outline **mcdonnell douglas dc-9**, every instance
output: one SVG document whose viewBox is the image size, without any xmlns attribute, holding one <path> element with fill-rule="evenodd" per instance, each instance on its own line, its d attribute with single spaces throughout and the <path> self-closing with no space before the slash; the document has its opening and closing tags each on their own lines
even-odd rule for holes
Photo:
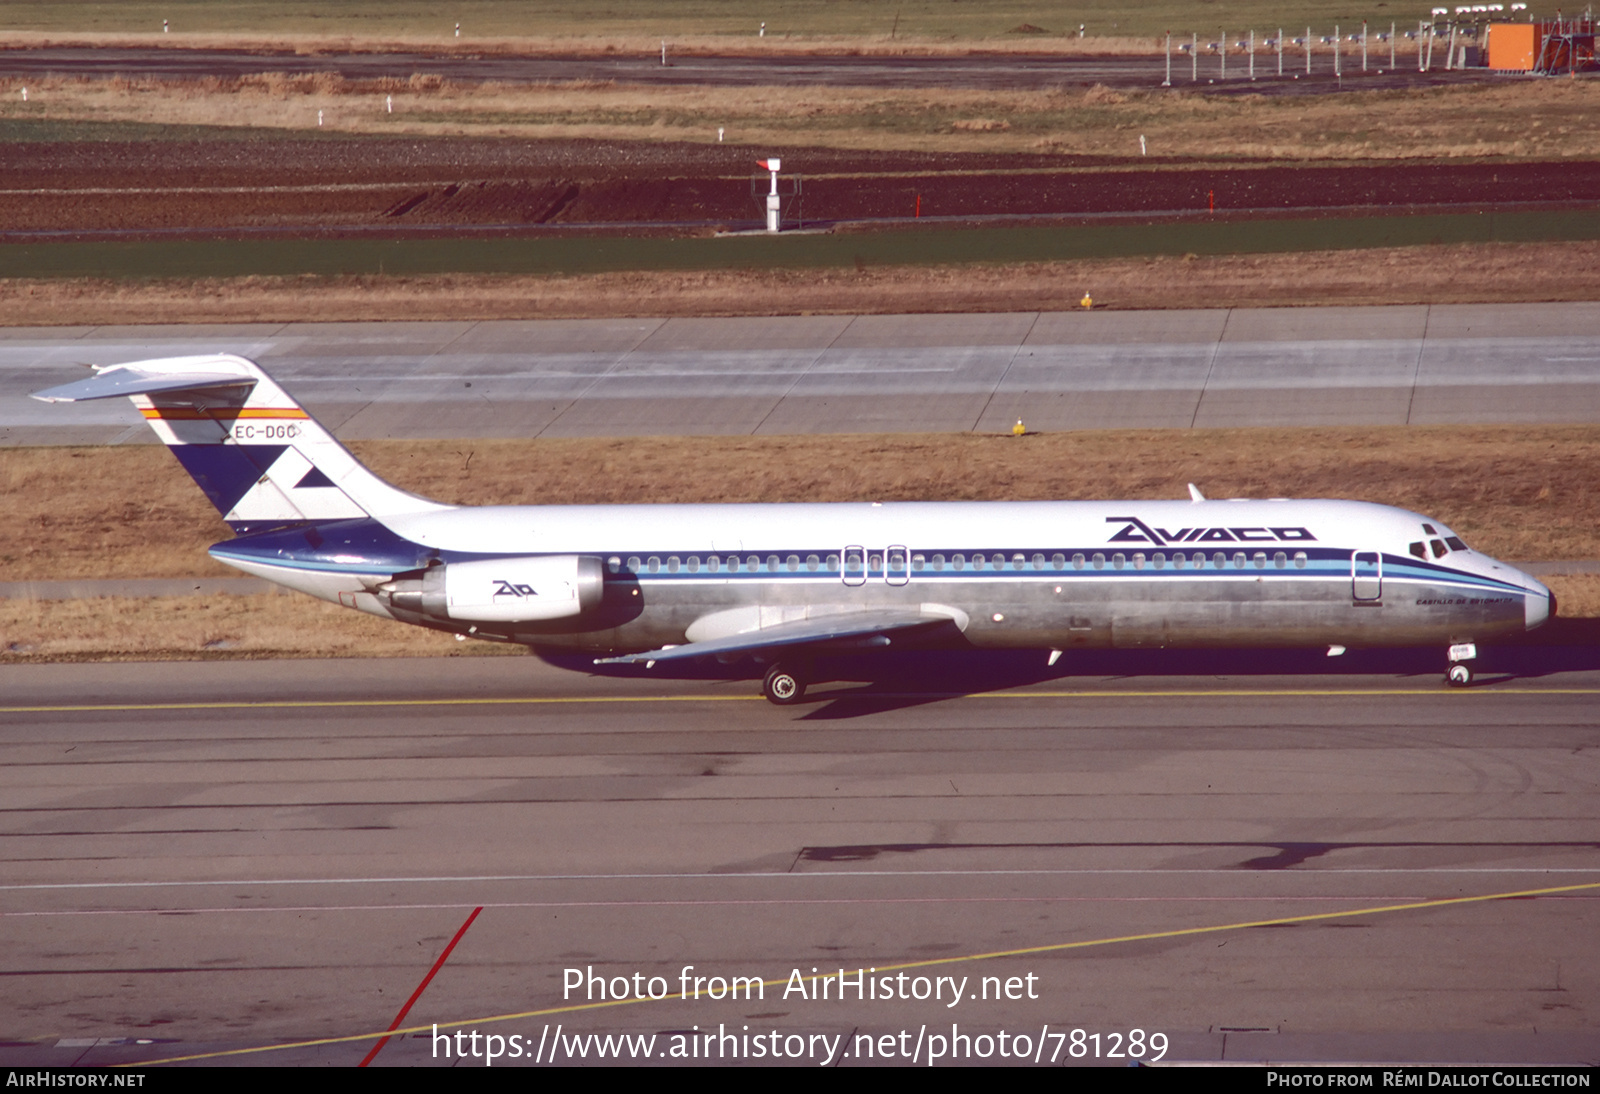
<svg viewBox="0 0 1600 1094">
<path fill-rule="evenodd" d="M 235 355 L 144 360 L 97 369 L 96 376 L 35 394 L 50 402 L 129 397 L 237 534 L 210 548 L 211 556 L 250 574 L 353 609 L 467 637 L 523 644 L 542 652 L 586 655 L 597 664 L 661 664 L 708 657 L 765 666 L 764 694 L 778 705 L 801 700 L 819 655 L 886 647 L 1034 648 L 1053 665 L 1066 652 L 1089 648 L 1326 647 L 1331 656 L 1353 647 L 1439 645 L 1447 652 L 1447 682 L 1462 687 L 1472 681 L 1478 643 L 1536 628 L 1555 614 L 1555 598 L 1539 581 L 1474 551 L 1439 520 L 1392 507 L 1338 500 L 1207 500 L 1191 485 L 1189 501 L 449 506 L 398 490 L 368 471 L 256 364 Z"/>
</svg>

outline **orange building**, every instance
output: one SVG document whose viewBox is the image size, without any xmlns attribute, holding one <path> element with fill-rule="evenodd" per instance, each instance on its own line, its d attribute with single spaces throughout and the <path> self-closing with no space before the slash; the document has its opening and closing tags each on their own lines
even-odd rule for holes
<svg viewBox="0 0 1600 1094">
<path fill-rule="evenodd" d="M 1488 26 L 1488 66 L 1491 70 L 1506 71 L 1533 71 L 1539 45 L 1543 39 L 1543 25 L 1534 23 L 1499 23 Z"/>
<path fill-rule="evenodd" d="M 1551 22 L 1511 23 L 1495 23 L 1487 27 L 1487 68 L 1498 71 L 1556 74 L 1572 71 L 1592 71 L 1596 68 L 1595 27 L 1594 21 L 1584 18 Z"/>
</svg>

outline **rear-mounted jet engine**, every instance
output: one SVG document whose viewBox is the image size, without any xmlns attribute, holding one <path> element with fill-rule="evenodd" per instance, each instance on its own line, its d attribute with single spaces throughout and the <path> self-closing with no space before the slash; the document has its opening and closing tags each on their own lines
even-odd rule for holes
<svg viewBox="0 0 1600 1094">
<path fill-rule="evenodd" d="M 404 577 L 379 585 L 375 591 L 395 608 L 438 619 L 480 623 L 523 623 L 577 617 L 598 607 L 603 597 L 604 569 L 602 561 L 596 557 L 565 555 L 447 563 L 424 571 L 419 577 Z"/>
</svg>

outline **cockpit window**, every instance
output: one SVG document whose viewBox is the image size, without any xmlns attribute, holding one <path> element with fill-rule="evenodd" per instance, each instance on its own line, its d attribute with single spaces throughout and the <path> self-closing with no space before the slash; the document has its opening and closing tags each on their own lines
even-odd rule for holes
<svg viewBox="0 0 1600 1094">
<path fill-rule="evenodd" d="M 1435 539 L 1429 542 L 1435 558 L 1439 558 L 1444 556 L 1448 550 L 1445 545 L 1441 540 Z"/>
<path fill-rule="evenodd" d="M 1420 540 L 1409 545 L 1409 552 L 1416 557 L 1420 559 L 1426 560 L 1427 554 L 1425 544 Z"/>
<path fill-rule="evenodd" d="M 1438 534 L 1434 526 L 1425 522 L 1422 526 L 1425 533 L 1430 536 L 1434 536 Z"/>
<path fill-rule="evenodd" d="M 1452 536 L 1447 536 L 1444 540 L 1452 550 L 1466 550 L 1468 549 L 1462 540 L 1458 537 Z"/>
</svg>

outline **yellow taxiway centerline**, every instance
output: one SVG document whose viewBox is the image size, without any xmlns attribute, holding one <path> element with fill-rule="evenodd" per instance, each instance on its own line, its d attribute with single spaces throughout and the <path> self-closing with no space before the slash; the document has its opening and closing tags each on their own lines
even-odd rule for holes
<svg viewBox="0 0 1600 1094">
<path fill-rule="evenodd" d="M 1069 691 L 925 692 L 850 692 L 816 695 L 815 702 L 851 699 L 936 698 L 951 699 L 1106 698 L 1194 698 L 1351 697 L 1513 695 L 1600 695 L 1600 688 L 1512 688 L 1448 689 L 1431 687 L 1403 689 L 1217 689 Z M 674 702 L 737 702 L 762 700 L 761 695 L 605 696 L 341 700 L 285 700 L 13 706 L 0 706 L 0 714 L 185 710 L 530 705 Z"/>
</svg>

